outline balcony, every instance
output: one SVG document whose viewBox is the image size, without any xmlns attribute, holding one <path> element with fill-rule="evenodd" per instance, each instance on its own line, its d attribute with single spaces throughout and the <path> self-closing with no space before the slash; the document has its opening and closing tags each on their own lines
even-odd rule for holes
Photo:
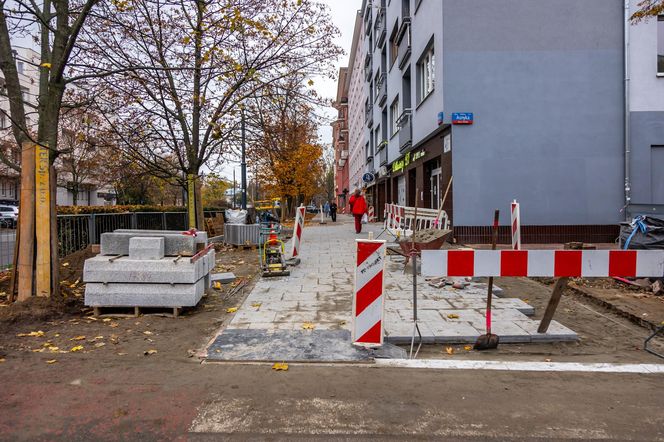
<svg viewBox="0 0 664 442">
<path fill-rule="evenodd" d="M 338 160 L 338 168 L 341 169 L 345 166 L 347 160 L 342 158 Z"/>
<path fill-rule="evenodd" d="M 412 130 L 411 109 L 405 109 L 397 121 L 399 128 L 399 148 L 400 152 L 405 150 L 412 146 Z"/>
<path fill-rule="evenodd" d="M 387 164 L 387 159 L 388 161 L 387 154 L 387 147 L 388 143 L 387 140 L 384 140 L 378 144 L 377 149 L 377 156 L 379 161 L 379 165 L 383 166 Z"/>
<path fill-rule="evenodd" d="M 366 105 L 365 103 L 365 121 L 367 125 L 369 128 L 373 127 L 373 106 L 371 103 L 367 103 Z"/>
<path fill-rule="evenodd" d="M 365 80 L 370 81 L 373 73 L 372 64 L 371 54 L 367 54 L 365 58 L 364 70 Z"/>
<path fill-rule="evenodd" d="M 386 36 L 386 15 L 384 7 L 380 7 L 375 23 L 374 28 L 374 35 L 376 47 L 382 47 L 385 42 Z"/>
<path fill-rule="evenodd" d="M 379 107 L 383 106 L 386 101 L 387 97 L 387 83 L 386 74 L 382 74 L 377 78 L 375 85 L 375 96 L 378 102 Z"/>
<path fill-rule="evenodd" d="M 340 153 L 340 159 L 346 160 L 347 158 L 348 160 L 349 152 L 348 150 L 347 150 L 341 150 Z"/>
<path fill-rule="evenodd" d="M 404 69 L 411 56 L 411 43 L 410 22 L 410 18 L 409 21 L 403 34 L 399 40 L 398 47 L 399 61 L 398 59 L 400 69 Z"/>
<path fill-rule="evenodd" d="M 365 35 L 369 35 L 371 31 L 372 23 L 372 0 L 368 0 L 366 6 L 366 8 L 363 13 L 364 17 L 365 33 Z"/>
</svg>

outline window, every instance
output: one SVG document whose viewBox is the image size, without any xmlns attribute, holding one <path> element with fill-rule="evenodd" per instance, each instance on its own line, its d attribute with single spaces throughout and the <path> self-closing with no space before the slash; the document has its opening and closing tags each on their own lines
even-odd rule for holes
<svg viewBox="0 0 664 442">
<path fill-rule="evenodd" d="M 390 69 L 398 57 L 398 50 L 399 46 L 397 40 L 398 27 L 398 23 L 396 23 L 391 33 L 389 42 L 390 42 L 389 58 L 390 64 Z"/>
<path fill-rule="evenodd" d="M 18 61 L 17 64 L 17 70 L 19 74 L 23 74 L 24 72 L 24 63 L 20 61 Z"/>
<path fill-rule="evenodd" d="M 433 44 L 425 50 L 425 51 L 417 65 L 417 71 L 418 75 L 417 79 L 418 87 L 418 103 L 422 102 L 434 89 L 435 77 L 435 61 Z"/>
<path fill-rule="evenodd" d="M 657 19 L 657 76 L 664 76 L 664 15 L 659 15 Z"/>
<path fill-rule="evenodd" d="M 394 100 L 390 106 L 390 133 L 392 137 L 397 133 L 399 129 L 397 122 L 400 115 L 399 98 L 398 95 Z"/>
<path fill-rule="evenodd" d="M 21 92 L 22 100 L 27 103 L 28 99 L 29 92 L 28 88 L 21 86 Z"/>
<path fill-rule="evenodd" d="M 6 121 L 7 120 L 6 116 L 3 111 L 0 111 L 0 129 L 4 129 L 8 126 L 5 125 L 7 124 Z"/>
</svg>

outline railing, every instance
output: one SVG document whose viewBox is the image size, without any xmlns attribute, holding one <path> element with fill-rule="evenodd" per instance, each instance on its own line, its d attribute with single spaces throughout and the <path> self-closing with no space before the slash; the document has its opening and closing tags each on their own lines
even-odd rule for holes
<svg viewBox="0 0 664 442">
<path fill-rule="evenodd" d="M 372 61 L 370 57 L 370 54 L 367 54 L 368 59 L 366 61 L 365 59 L 364 71 L 365 79 L 370 82 L 373 72 Z"/>
<path fill-rule="evenodd" d="M 374 35 L 376 47 L 381 47 L 385 41 L 386 35 L 386 15 L 384 7 L 380 7 L 374 26 Z"/>
<path fill-rule="evenodd" d="M 372 127 L 373 125 L 373 105 L 370 103 L 366 104 L 365 105 L 365 121 L 368 127 Z"/>
<path fill-rule="evenodd" d="M 383 140 L 377 147 L 377 153 L 379 161 L 379 165 L 384 166 L 382 165 L 386 165 L 388 160 L 387 154 L 387 141 Z"/>
<path fill-rule="evenodd" d="M 403 69 L 410 58 L 411 52 L 410 24 L 410 18 L 408 18 L 408 21 L 404 20 L 402 24 L 403 30 L 399 32 L 404 34 L 400 36 L 398 53 L 399 55 L 399 68 Z"/>
<path fill-rule="evenodd" d="M 347 159 L 349 155 L 349 151 L 346 149 L 340 151 L 340 158 L 343 159 Z"/>
<path fill-rule="evenodd" d="M 387 98 L 387 87 L 386 74 L 383 74 L 378 77 L 376 84 L 376 96 L 378 101 L 378 105 L 381 106 L 384 104 Z"/>
<path fill-rule="evenodd" d="M 399 146 L 400 152 L 408 148 L 412 145 L 412 130 L 411 109 L 405 109 L 397 121 L 399 128 Z"/>
</svg>

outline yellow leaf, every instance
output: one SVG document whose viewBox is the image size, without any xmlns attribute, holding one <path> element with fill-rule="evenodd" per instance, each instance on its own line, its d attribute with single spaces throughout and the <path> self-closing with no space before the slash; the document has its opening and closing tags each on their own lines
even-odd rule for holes
<svg viewBox="0 0 664 442">
<path fill-rule="evenodd" d="M 78 278 L 75 282 L 68 286 L 71 288 L 75 288 L 78 284 L 80 280 Z"/>
<path fill-rule="evenodd" d="M 315 327 L 316 326 L 312 323 L 310 322 L 306 322 L 302 324 L 302 329 L 309 330 L 313 330 Z"/>
<path fill-rule="evenodd" d="M 101 321 L 106 322 L 110 322 L 111 320 L 111 318 L 105 318 Z"/>
<path fill-rule="evenodd" d="M 69 266 L 69 263 L 67 262 L 65 262 L 61 265 L 64 267 L 65 267 Z"/>
<path fill-rule="evenodd" d="M 44 361 L 48 364 L 53 364 L 57 362 L 56 358 L 51 360 Z"/>
<path fill-rule="evenodd" d="M 42 352 L 46 349 L 42 348 L 37 348 L 39 349 L 32 349 L 32 352 Z"/>
<path fill-rule="evenodd" d="M 79 346 L 75 346 L 70 349 L 70 352 L 77 352 L 82 350 L 85 348 L 81 345 L 77 345 Z"/>
<path fill-rule="evenodd" d="M 457 314 L 449 314 L 446 316 L 450 319 L 458 319 L 459 317 L 459 315 Z"/>
<path fill-rule="evenodd" d="M 465 347 L 464 345 L 464 350 L 469 351 L 471 351 L 473 348 L 474 347 L 470 345 L 466 345 Z"/>
<path fill-rule="evenodd" d="M 0 358 L 0 363 L 3 363 L 7 360 L 5 358 Z"/>
<path fill-rule="evenodd" d="M 99 342 L 94 344 L 95 347 L 98 348 L 105 346 L 106 344 L 102 342 Z"/>
<path fill-rule="evenodd" d="M 78 341 L 85 340 L 86 338 L 85 336 L 81 335 L 79 336 L 77 336 L 70 339 L 70 341 Z"/>
<path fill-rule="evenodd" d="M 103 336 L 97 336 L 92 339 L 96 340 L 102 339 L 105 337 Z"/>
<path fill-rule="evenodd" d="M 50 352 L 54 353 L 59 351 L 59 347 L 55 346 L 52 346 L 47 348 Z"/>
<path fill-rule="evenodd" d="M 236 307 L 230 307 L 232 308 L 227 308 L 226 311 L 228 313 L 233 313 L 237 311 L 239 309 Z"/>
<path fill-rule="evenodd" d="M 261 302 L 255 302 L 251 304 L 251 307 L 258 308 L 260 308 L 262 304 Z"/>
<path fill-rule="evenodd" d="M 279 363 L 275 363 L 272 367 L 273 370 L 280 371 L 288 371 L 289 367 L 287 363 L 281 362 L 277 362 Z"/>
<path fill-rule="evenodd" d="M 20 333 L 16 335 L 19 337 L 40 337 L 44 336 L 45 333 L 43 331 L 39 330 L 40 331 L 34 331 L 27 333 Z"/>
<path fill-rule="evenodd" d="M 314 84 L 314 82 L 311 78 L 308 82 L 309 87 L 310 86 L 313 86 Z"/>
<path fill-rule="evenodd" d="M 213 286 L 214 286 L 215 289 L 220 290 L 221 290 L 222 287 L 220 282 L 219 281 L 215 281 Z"/>
<path fill-rule="evenodd" d="M 445 350 L 448 355 L 452 355 L 454 352 L 454 351 L 453 347 L 446 347 L 446 349 Z"/>
<path fill-rule="evenodd" d="M 40 64 L 40 67 L 45 67 L 43 68 L 51 69 L 52 65 L 50 64 L 52 63 L 44 62 Z"/>
<path fill-rule="evenodd" d="M 157 353 L 159 352 L 155 349 L 151 349 L 146 351 L 145 350 L 144 355 L 149 355 L 147 356 L 152 355 Z"/>
</svg>

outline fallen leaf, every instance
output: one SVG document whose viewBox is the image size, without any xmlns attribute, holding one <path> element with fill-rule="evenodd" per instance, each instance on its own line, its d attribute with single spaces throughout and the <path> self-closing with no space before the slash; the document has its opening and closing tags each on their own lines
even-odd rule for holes
<svg viewBox="0 0 664 442">
<path fill-rule="evenodd" d="M 57 333 L 53 336 L 57 337 L 60 337 L 60 334 Z"/>
<path fill-rule="evenodd" d="M 69 266 L 69 263 L 67 262 L 65 262 L 61 265 L 64 267 L 65 267 Z"/>
<path fill-rule="evenodd" d="M 105 322 L 109 322 L 113 319 L 109 318 L 105 318 L 101 321 Z"/>
<path fill-rule="evenodd" d="M 55 352 L 59 352 L 60 348 L 56 346 L 52 346 L 47 348 L 50 352 L 55 353 Z"/>
<path fill-rule="evenodd" d="M 233 313 L 237 311 L 239 309 L 236 307 L 230 307 L 232 308 L 227 308 L 226 311 L 228 313 Z"/>
<path fill-rule="evenodd" d="M 0 363 L 3 363 L 7 360 L 5 358 L 0 358 Z"/>
<path fill-rule="evenodd" d="M 143 334 L 147 335 L 151 335 L 154 334 L 150 331 L 147 331 L 147 330 L 143 332 Z"/>
<path fill-rule="evenodd" d="M 79 345 L 72 347 L 70 350 L 70 352 L 77 352 L 82 350 L 85 348 L 81 345 Z"/>
<path fill-rule="evenodd" d="M 112 323 L 108 325 L 112 328 L 115 328 L 119 326 L 119 323 Z"/>
<path fill-rule="evenodd" d="M 99 348 L 105 346 L 106 344 L 102 342 L 97 342 L 99 343 L 94 344 L 94 347 Z"/>
<path fill-rule="evenodd" d="M 458 319 L 459 317 L 459 315 L 457 314 L 449 314 L 446 316 L 450 319 Z"/>
<path fill-rule="evenodd" d="M 102 339 L 105 337 L 103 336 L 97 336 L 93 338 L 93 340 L 97 340 Z"/>
<path fill-rule="evenodd" d="M 342 320 L 337 324 L 342 325 L 346 325 L 347 323 L 347 321 L 346 320 Z"/>
<path fill-rule="evenodd" d="M 279 363 L 275 363 L 272 367 L 273 370 L 280 371 L 288 371 L 289 367 L 287 363 L 281 362 L 277 362 Z"/>
<path fill-rule="evenodd" d="M 121 353 L 117 353 L 117 355 L 122 356 L 127 355 L 127 353 L 125 353 L 119 352 Z"/>
<path fill-rule="evenodd" d="M 55 359 L 51 359 L 53 360 L 46 360 L 45 362 L 48 364 L 53 364 L 57 362 L 57 360 Z"/>
<path fill-rule="evenodd" d="M 86 338 L 85 336 L 81 335 L 79 336 L 77 336 L 70 339 L 70 341 L 78 341 L 85 340 Z"/>
<path fill-rule="evenodd" d="M 450 355 L 454 354 L 454 350 L 453 347 L 446 347 L 446 349 L 445 350 L 448 355 Z"/>
<path fill-rule="evenodd" d="M 547 362 L 551 362 L 551 359 L 549 358 L 547 358 L 543 361 Z"/>
<path fill-rule="evenodd" d="M 310 322 L 306 322 L 302 324 L 302 329 L 309 330 L 313 330 L 315 327 L 316 326 L 312 323 Z"/>
<path fill-rule="evenodd" d="M 44 348 L 40 348 L 36 349 L 32 349 L 32 352 L 42 352 L 46 349 Z"/>
<path fill-rule="evenodd" d="M 215 281 L 213 287 L 216 289 L 221 290 L 222 288 L 221 283 L 219 281 Z"/>
<path fill-rule="evenodd" d="M 471 351 L 473 348 L 474 347 L 470 345 L 466 345 L 465 347 L 464 345 L 464 350 L 469 351 Z"/>
<path fill-rule="evenodd" d="M 78 278 L 75 282 L 69 285 L 70 288 L 75 288 L 78 284 L 80 280 Z"/>
<path fill-rule="evenodd" d="M 154 349 L 151 349 L 146 351 L 145 350 L 144 355 L 149 355 L 147 356 L 152 355 L 158 353 L 158 351 Z"/>
<path fill-rule="evenodd" d="M 20 333 L 16 335 L 19 337 L 40 337 L 44 336 L 45 333 L 43 331 L 39 330 L 40 331 L 34 331 L 27 333 Z"/>
<path fill-rule="evenodd" d="M 255 302 L 251 304 L 251 307 L 258 308 L 260 308 L 262 304 L 261 302 Z"/>
</svg>

